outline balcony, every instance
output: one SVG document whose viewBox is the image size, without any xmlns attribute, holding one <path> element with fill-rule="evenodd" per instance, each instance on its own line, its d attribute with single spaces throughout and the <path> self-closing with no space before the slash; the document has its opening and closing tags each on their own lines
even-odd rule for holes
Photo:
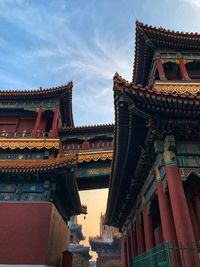
<svg viewBox="0 0 200 267">
<path fill-rule="evenodd" d="M 34 131 L 29 131 L 23 130 L 25 131 L 17 131 L 13 132 L 3 131 L 0 132 L 0 138 L 48 138 L 46 137 L 50 138 L 55 138 L 55 136 L 53 137 L 51 135 L 51 131 L 47 132 L 39 131 L 39 129 L 35 135 L 34 136 Z"/>
</svg>

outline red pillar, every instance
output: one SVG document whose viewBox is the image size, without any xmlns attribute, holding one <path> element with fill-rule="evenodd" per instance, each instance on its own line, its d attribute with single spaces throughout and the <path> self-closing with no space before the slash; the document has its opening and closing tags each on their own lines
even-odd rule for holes
<svg viewBox="0 0 200 267">
<path fill-rule="evenodd" d="M 37 116 L 33 132 L 32 136 L 35 137 L 37 137 L 39 127 L 40 127 L 41 120 L 42 114 L 42 108 L 39 108 L 37 111 Z"/>
<path fill-rule="evenodd" d="M 156 61 L 156 63 L 157 67 L 160 80 L 167 80 L 166 75 L 165 77 L 164 69 L 162 63 L 162 61 L 159 57 Z"/>
<path fill-rule="evenodd" d="M 125 236 L 124 239 L 124 262 L 123 260 L 124 264 L 124 267 L 128 267 L 128 261 L 127 246 L 127 236 Z"/>
<path fill-rule="evenodd" d="M 195 241 L 195 237 L 189 211 L 185 194 L 179 169 L 177 165 L 176 156 L 174 152 L 175 148 L 175 141 L 173 136 L 166 137 L 164 157 L 166 174 L 167 179 L 170 198 L 175 226 L 177 237 L 178 242 L 180 247 L 183 246 L 192 246 Z M 187 267 L 191 266 L 191 259 L 193 266 L 198 266 L 196 260 L 196 255 L 191 250 L 189 254 L 187 250 L 183 250 L 181 254 L 182 261 L 185 265 Z"/>
<path fill-rule="evenodd" d="M 148 214 L 147 206 L 145 205 L 143 208 L 143 219 L 144 229 L 145 241 L 146 251 L 150 250 L 151 249 L 155 246 L 154 235 L 152 220 L 150 214 Z"/>
<path fill-rule="evenodd" d="M 196 240 L 197 241 L 199 241 L 200 239 L 200 225 L 199 225 L 197 217 L 193 206 L 192 199 L 187 198 L 187 201 L 189 209 L 191 219 L 193 227 Z"/>
<path fill-rule="evenodd" d="M 125 241 L 123 236 L 121 239 L 121 265 L 124 266 L 125 266 L 125 254 L 124 256 L 125 250 Z"/>
<path fill-rule="evenodd" d="M 131 238 L 131 233 L 129 229 L 127 229 L 127 248 L 128 262 L 128 267 L 130 263 L 131 265 L 132 259 L 132 253 Z"/>
<path fill-rule="evenodd" d="M 68 251 L 64 251 L 62 255 L 62 258 L 61 267 L 71 267 L 72 265 L 73 254 L 72 253 Z"/>
<path fill-rule="evenodd" d="M 188 74 L 187 70 L 185 66 L 185 60 L 183 59 L 179 59 L 179 65 L 183 80 L 190 80 L 190 78 Z"/>
<path fill-rule="evenodd" d="M 200 192 L 196 192 L 194 195 L 193 201 L 194 203 L 195 212 L 198 222 L 199 226 L 200 224 Z"/>
<path fill-rule="evenodd" d="M 138 255 L 139 255 L 145 252 L 145 247 L 144 234 L 143 227 L 141 219 L 141 215 L 138 215 L 136 219 L 136 229 L 137 241 Z"/>
<path fill-rule="evenodd" d="M 169 197 L 164 191 L 162 182 L 157 178 L 157 184 L 156 184 L 158 200 L 159 204 L 159 208 L 161 221 L 162 229 L 164 241 L 169 242 L 172 247 L 174 243 L 174 242 L 178 241 L 177 240 L 175 228 L 174 221 L 172 213 L 171 206 L 170 202 Z M 177 262 L 176 259 L 176 255 L 174 250 L 172 250 L 171 249 L 173 266 L 176 266 Z"/>
<path fill-rule="evenodd" d="M 132 257 L 133 259 L 136 255 L 137 257 L 137 250 L 138 252 L 137 247 L 137 240 L 136 235 L 135 226 L 132 222 L 131 224 L 131 242 L 132 246 L 131 244 L 132 250 Z"/>
<path fill-rule="evenodd" d="M 53 137 L 57 135 L 58 121 L 59 108 L 56 108 L 54 111 L 54 113 L 52 125 L 51 131 L 49 135 L 49 136 Z"/>
</svg>

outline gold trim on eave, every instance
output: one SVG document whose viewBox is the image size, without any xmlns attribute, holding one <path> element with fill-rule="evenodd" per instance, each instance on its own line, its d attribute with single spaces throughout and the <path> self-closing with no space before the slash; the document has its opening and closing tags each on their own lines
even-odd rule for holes
<svg viewBox="0 0 200 267">
<path fill-rule="evenodd" d="M 34 148 L 38 149 L 42 149 L 44 148 L 49 149 L 56 148 L 54 149 L 59 149 L 60 145 L 60 140 L 58 139 L 34 139 L 9 139 L 5 138 L 7 139 L 0 139 L 0 148 L 4 149 L 8 149 L 8 148 L 13 150 L 16 149 L 21 149 L 21 150 L 26 148 L 30 149 L 34 149 Z"/>
<path fill-rule="evenodd" d="M 196 95 L 200 93 L 200 84 L 194 84 L 196 83 L 190 84 L 192 83 L 186 84 L 182 83 L 178 83 L 176 84 L 155 84 L 155 91 L 161 93 L 181 95 L 187 94 Z"/>
<path fill-rule="evenodd" d="M 96 152 L 84 152 L 78 153 L 78 163 L 87 162 L 89 162 L 93 160 L 93 161 L 104 160 L 102 161 L 108 160 L 106 159 L 112 160 L 112 151 L 100 151 Z"/>
</svg>

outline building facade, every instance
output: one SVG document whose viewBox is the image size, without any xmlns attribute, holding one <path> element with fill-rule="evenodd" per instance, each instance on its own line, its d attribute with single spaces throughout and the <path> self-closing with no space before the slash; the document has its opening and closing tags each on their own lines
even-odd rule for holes
<svg viewBox="0 0 200 267">
<path fill-rule="evenodd" d="M 0 210 L 1 214 L 0 229 L 0 264 L 6 265 L 63 266 L 71 266 L 73 253 L 79 253 L 89 261 L 89 247 L 84 247 L 79 244 L 81 237 L 80 225 L 74 224 L 68 227 L 68 221 L 74 216 L 82 213 L 87 214 L 87 207 L 81 205 L 78 190 L 102 188 L 108 187 L 113 144 L 113 131 L 114 125 L 104 125 L 75 127 L 73 122 L 72 105 L 72 81 L 67 84 L 55 88 L 21 91 L 0 91 L 0 170 L 1 174 L 0 185 Z"/>
<path fill-rule="evenodd" d="M 79 197 L 75 174 L 75 168 L 77 164 L 77 155 L 67 154 L 63 153 L 62 144 L 58 132 L 58 128 L 73 127 L 73 123 L 71 103 L 72 87 L 72 82 L 66 85 L 54 88 L 28 91 L 0 91 L 0 171 L 1 175 L 0 184 L 0 211 L 1 215 L 0 226 L 0 263 L 4 266 L 10 265 L 59 266 L 62 262 L 62 257 L 67 261 L 69 260 L 68 253 L 70 235 L 67 225 L 70 216 L 86 212 L 85 207 L 82 208 Z M 64 256 L 62 255 L 64 251 L 66 252 Z"/>
<path fill-rule="evenodd" d="M 121 234 L 119 232 L 117 228 L 110 226 L 104 224 L 105 219 L 105 215 L 101 214 L 100 219 L 100 235 L 96 237 L 90 237 L 89 239 L 90 245 L 92 250 L 96 252 L 98 256 L 96 262 L 96 266 L 99 267 L 103 266 L 106 263 L 112 261 L 120 262 L 120 238 Z"/>
<path fill-rule="evenodd" d="M 130 83 L 123 79 L 117 74 L 114 77 L 115 131 L 113 158 L 106 217 L 106 223 L 119 228 L 122 233 L 121 246 L 121 256 L 122 266 L 190 266 L 195 267 L 200 265 L 199 253 L 200 229 L 200 181 L 199 177 L 200 165 L 200 130 L 199 126 L 200 100 L 200 35 L 171 31 L 160 28 L 155 28 L 136 21 L 135 54 L 133 81 Z"/>
<path fill-rule="evenodd" d="M 69 247 L 69 251 L 73 253 L 74 256 L 74 254 L 79 255 L 84 262 L 89 264 L 89 259 L 90 261 L 91 257 L 89 253 L 90 252 L 90 248 L 89 246 L 85 246 L 79 243 L 84 240 L 85 240 L 85 237 L 83 236 L 82 229 L 82 225 L 78 224 L 77 220 L 77 216 L 72 216 L 69 221 L 68 224 L 70 232 L 70 238 Z"/>
</svg>

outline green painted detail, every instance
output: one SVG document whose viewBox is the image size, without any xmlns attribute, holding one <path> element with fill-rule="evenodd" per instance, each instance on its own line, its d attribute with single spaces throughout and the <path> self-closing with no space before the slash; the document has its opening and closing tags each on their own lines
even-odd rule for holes
<svg viewBox="0 0 200 267">
<path fill-rule="evenodd" d="M 179 245 L 174 242 L 173 244 L 169 244 L 168 242 L 164 242 L 164 243 L 158 245 L 152 249 L 141 255 L 134 257 L 132 264 L 133 267 L 145 267 L 143 266 L 154 267 L 158 266 L 167 267 L 173 267 L 186 266 L 186 264 L 189 257 L 189 262 L 192 263 L 193 261 L 194 256 L 192 255 L 197 255 L 195 259 L 195 265 L 192 264 L 191 267 L 193 267 L 200 266 L 200 260 L 198 256 L 199 252 L 200 252 L 200 243 L 198 242 L 189 245 L 187 244 L 179 244 Z M 173 253 L 175 256 L 172 263 L 172 257 Z M 180 256 L 181 254 L 181 258 L 182 264 L 180 261 Z"/>
<path fill-rule="evenodd" d="M 164 151 L 175 151 L 176 146 L 175 139 L 173 135 L 170 135 L 166 136 L 164 143 Z"/>
<path fill-rule="evenodd" d="M 166 174 L 165 168 L 163 165 L 160 170 L 160 179 L 163 180 Z"/>
<path fill-rule="evenodd" d="M 25 180 L 24 180 L 17 182 L 18 181 L 13 181 L 1 182 L 0 185 L 0 201 L 22 201 L 45 200 L 45 201 L 50 199 L 50 185 L 49 181 L 28 182 Z"/>
<path fill-rule="evenodd" d="M 156 140 L 154 143 L 154 148 L 156 153 L 158 154 L 163 153 L 164 149 L 164 146 L 163 141 L 159 140 Z"/>
<path fill-rule="evenodd" d="M 169 247 L 167 243 L 163 243 L 155 247 L 151 250 L 141 255 L 134 257 L 133 262 L 133 267 L 141 267 L 146 266 L 153 267 L 157 266 L 168 267 L 172 267 L 171 253 L 170 252 Z"/>
<path fill-rule="evenodd" d="M 111 172 L 111 163 L 106 161 L 102 162 L 102 161 L 100 162 L 91 162 L 78 164 L 78 167 L 76 173 L 76 177 L 79 178 L 84 178 L 101 176 L 104 177 L 110 176 Z"/>
<path fill-rule="evenodd" d="M 18 153 L 11 152 L 9 153 L 2 151 L 2 153 L 0 155 L 0 160 L 29 160 L 44 159 L 48 157 L 49 153 L 49 151 L 41 152 L 42 151 L 38 152 L 24 153 L 21 152 L 21 151 Z"/>
<path fill-rule="evenodd" d="M 195 155 L 193 156 L 197 155 L 200 155 L 200 143 L 198 142 L 177 142 L 176 148 L 177 154 L 178 155 L 183 155 L 188 156 Z"/>
<path fill-rule="evenodd" d="M 100 168 L 92 168 L 78 169 L 77 172 L 77 178 L 85 177 L 89 177 L 104 176 L 109 176 L 111 172 L 111 167 L 102 167 Z"/>
<path fill-rule="evenodd" d="M 164 151 L 163 155 L 164 161 L 166 166 L 172 166 L 177 165 L 177 162 L 175 153 L 172 151 L 167 150 L 165 151 Z"/>
<path fill-rule="evenodd" d="M 200 167 L 200 160 L 199 156 L 178 156 L 177 159 L 179 167 L 190 167 L 190 168 L 192 167 L 196 168 Z"/>
<path fill-rule="evenodd" d="M 34 111 L 37 109 L 35 108 L 41 107 L 45 110 L 51 110 L 56 107 L 59 103 L 58 99 L 54 98 L 50 99 L 40 100 L 36 100 L 32 101 L 27 100 L 24 102 L 19 101 L 19 102 L 4 101 L 0 102 L 1 109 L 11 108 L 16 109 L 22 109 L 27 110 Z"/>
</svg>

